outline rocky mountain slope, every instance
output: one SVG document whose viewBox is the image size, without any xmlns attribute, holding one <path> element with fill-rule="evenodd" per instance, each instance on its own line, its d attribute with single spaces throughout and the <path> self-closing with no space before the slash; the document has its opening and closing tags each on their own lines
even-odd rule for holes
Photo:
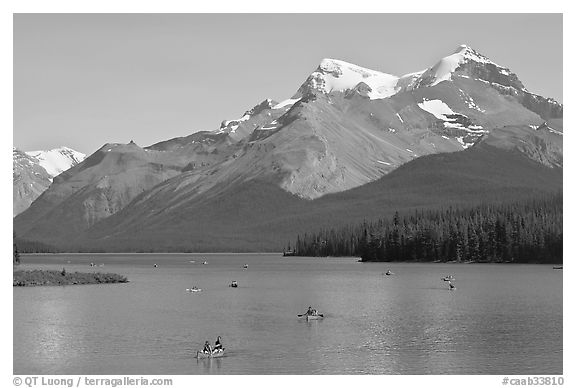
<svg viewBox="0 0 576 388">
<path fill-rule="evenodd" d="M 164 211 L 157 211 L 158 203 L 150 200 L 134 201 L 121 211 L 94 226 L 81 235 L 69 249 L 79 249 L 119 251 L 281 251 L 288 241 L 294 242 L 298 234 L 357 223 L 367 219 L 390 216 L 396 211 L 402 212 L 417 209 L 512 201 L 562 191 L 562 169 L 548 167 L 530 158 L 519 150 L 491 145 L 489 141 L 481 142 L 461 152 L 433 154 L 413 160 L 375 181 L 350 190 L 327 195 L 312 201 L 300 198 L 264 181 L 257 179 L 240 183 L 234 186 L 234 190 L 223 190 L 204 192 L 185 204 L 162 207 Z M 511 127 L 503 130 L 512 134 L 512 142 L 521 130 L 528 134 L 531 128 Z"/>
<path fill-rule="evenodd" d="M 233 205 L 228 214 L 218 214 L 219 219 L 202 219 L 202 235 L 212 236 L 235 214 L 245 214 L 247 226 L 253 217 L 242 211 L 253 206 L 250 199 L 235 194 L 248 191 L 263 203 L 267 203 L 265 196 L 283 197 L 317 208 L 327 194 L 338 193 L 365 185 L 383 177 L 409 162 L 427 155 L 449 153 L 474 148 L 488 147 L 529 159 L 548 170 L 562 168 L 562 105 L 551 99 L 529 93 L 515 74 L 466 46 L 461 47 L 426 70 L 398 77 L 332 59 L 325 59 L 288 100 L 278 102 L 266 100 L 249 110 L 239 119 L 224 121 L 218 130 L 198 132 L 186 137 L 173 139 L 144 148 L 134 145 L 106 145 L 82 163 L 63 174 L 28 210 L 14 220 L 17 232 L 29 239 L 55 243 L 62 242 L 62 236 L 75 235 L 81 241 L 87 236 L 100 247 L 110 244 L 122 249 L 122 241 L 130 241 L 131 247 L 140 231 L 171 230 L 170 225 L 175 224 L 189 231 L 185 246 L 197 246 L 202 239 L 195 229 L 197 210 L 206 215 L 205 207 L 218 206 L 218 198 L 229 198 Z M 264 187 L 258 195 L 247 187 Z M 274 214 L 276 210 L 257 208 L 259 212 Z"/>
<path fill-rule="evenodd" d="M 13 148 L 13 215 L 15 216 L 28 208 L 35 199 L 50 186 L 54 177 L 73 166 L 79 163 L 85 158 L 84 154 L 66 147 L 61 147 L 56 149 L 45 151 L 34 151 L 24 152 Z"/>
</svg>

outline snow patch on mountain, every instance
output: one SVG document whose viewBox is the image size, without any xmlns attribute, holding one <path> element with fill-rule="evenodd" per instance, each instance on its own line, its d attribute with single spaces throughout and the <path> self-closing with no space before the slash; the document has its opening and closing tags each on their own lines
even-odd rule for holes
<svg viewBox="0 0 576 388">
<path fill-rule="evenodd" d="M 472 109 L 476 110 L 482 113 L 485 113 L 486 111 L 478 106 L 475 102 L 471 96 L 466 95 L 465 98 L 465 102 L 471 110 Z"/>
<path fill-rule="evenodd" d="M 444 121 L 448 120 L 448 117 L 445 115 L 451 115 L 456 114 L 452 110 L 447 104 L 440 100 L 425 100 L 417 105 L 424 110 L 433 115 L 437 118 Z"/>
<path fill-rule="evenodd" d="M 551 128 L 548 128 L 549 132 L 557 135 L 563 136 L 563 132 L 558 131 Z"/>
<path fill-rule="evenodd" d="M 87 155 L 66 147 L 60 147 L 52 150 L 34 151 L 25 152 L 26 154 L 37 159 L 40 166 L 44 168 L 52 177 L 54 177 L 67 170 L 71 167 L 79 163 L 85 159 Z"/>
<path fill-rule="evenodd" d="M 487 131 L 481 125 L 473 124 L 467 116 L 453 111 L 446 103 L 440 100 L 424 100 L 417 105 L 425 111 L 433 115 L 438 119 L 443 121 L 444 127 L 448 129 L 460 129 L 472 133 L 486 133 Z"/>
<path fill-rule="evenodd" d="M 239 126 L 241 122 L 249 120 L 251 116 L 249 114 L 245 114 L 245 115 L 238 119 L 234 120 L 226 120 L 221 123 L 220 129 L 214 132 L 216 134 L 225 133 L 223 132 L 231 133 L 235 133 L 236 130 Z"/>
<path fill-rule="evenodd" d="M 456 140 L 461 144 L 464 149 L 466 149 L 474 144 L 473 142 L 465 142 L 463 139 L 463 137 L 456 137 Z"/>
<path fill-rule="evenodd" d="M 291 106 L 295 104 L 296 102 L 300 101 L 301 98 L 290 98 L 292 99 L 287 99 L 283 101 L 272 107 L 272 109 L 280 109 L 287 106 Z"/>
<path fill-rule="evenodd" d="M 274 120 L 269 123 L 265 124 L 257 129 L 261 130 L 270 130 L 275 129 L 278 127 L 278 123 L 277 120 Z"/>
</svg>

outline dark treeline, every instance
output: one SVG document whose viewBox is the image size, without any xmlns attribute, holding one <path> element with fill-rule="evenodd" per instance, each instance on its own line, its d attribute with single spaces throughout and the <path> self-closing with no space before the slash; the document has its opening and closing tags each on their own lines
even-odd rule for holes
<svg viewBox="0 0 576 388">
<path fill-rule="evenodd" d="M 21 258 L 20 260 L 20 255 L 16 241 L 15 235 L 13 233 L 13 265 L 17 265 L 20 264 Z"/>
<path fill-rule="evenodd" d="M 514 203 L 480 205 L 472 208 L 452 208 L 437 210 L 423 210 L 404 215 L 395 214 L 394 217 L 342 228 L 325 230 L 312 234 L 299 235 L 293 248 L 298 256 L 360 256 L 363 261 L 409 261 L 428 262 L 435 261 L 446 262 L 450 261 L 544 263 L 562 263 L 562 233 L 562 193 L 552 196 Z"/>
<path fill-rule="evenodd" d="M 17 237 L 13 236 L 14 251 L 21 253 L 54 253 L 58 252 L 58 249 L 46 243 L 24 240 Z"/>
</svg>

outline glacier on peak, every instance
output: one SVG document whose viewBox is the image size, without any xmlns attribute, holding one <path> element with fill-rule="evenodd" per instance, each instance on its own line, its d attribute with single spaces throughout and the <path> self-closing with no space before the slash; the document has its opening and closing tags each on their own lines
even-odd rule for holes
<svg viewBox="0 0 576 388">
<path fill-rule="evenodd" d="M 399 77 L 389 74 L 361 67 L 341 60 L 326 58 L 321 61 L 317 69 L 311 74 L 292 99 L 300 98 L 304 95 L 314 90 L 327 94 L 331 92 L 343 92 L 352 89 L 362 82 L 368 86 L 371 90 L 367 92 L 370 99 L 381 99 L 393 95 L 397 92 L 396 87 Z"/>
<path fill-rule="evenodd" d="M 462 66 L 467 65 L 478 67 L 490 68 L 490 70 L 481 72 L 488 75 L 494 72 L 499 73 L 499 78 L 504 77 L 517 78 L 510 70 L 499 65 L 470 47 L 464 44 L 458 47 L 452 54 L 443 58 L 433 66 L 424 71 L 417 81 L 413 83 L 412 88 L 430 86 L 434 86 L 444 81 L 448 81 L 452 79 L 452 74 L 456 71 L 462 68 Z"/>
<path fill-rule="evenodd" d="M 24 152 L 28 155 L 37 159 L 41 167 L 43 167 L 52 177 L 56 176 L 82 161 L 86 158 L 85 154 L 64 146 L 63 146 L 50 150 L 32 151 Z"/>
<path fill-rule="evenodd" d="M 500 66 L 467 45 L 462 44 L 450 55 L 441 59 L 433 66 L 427 69 L 398 76 L 366 68 L 341 60 L 329 58 L 322 59 L 318 67 L 307 79 L 291 99 L 297 99 L 310 92 L 317 91 L 327 94 L 331 92 L 342 92 L 354 89 L 361 83 L 367 86 L 365 93 L 370 99 L 384 99 L 405 90 L 411 90 L 423 86 L 433 86 L 443 81 L 451 79 L 452 73 L 462 65 L 471 62 L 479 64 L 489 64 L 495 66 L 502 75 L 507 76 L 512 74 L 508 69 Z"/>
</svg>

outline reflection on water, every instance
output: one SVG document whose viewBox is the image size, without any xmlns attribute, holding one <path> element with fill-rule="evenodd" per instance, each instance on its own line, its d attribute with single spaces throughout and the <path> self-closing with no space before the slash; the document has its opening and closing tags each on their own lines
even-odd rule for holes
<svg viewBox="0 0 576 388">
<path fill-rule="evenodd" d="M 14 289 L 14 374 L 341 374 L 562 374 L 562 273 L 547 266 L 527 265 L 487 265 L 359 263 L 354 259 L 332 259 L 284 258 L 277 255 L 51 255 L 24 258 L 27 266 L 61 269 L 65 264 L 67 271 L 97 271 L 103 269 L 89 267 L 90 262 L 104 263 L 107 271 L 123 274 L 131 280 L 129 284 Z M 196 360 L 195 355 L 207 339 L 212 343 L 220 334 L 227 352 L 222 358 Z M 297 317 L 311 305 L 325 315 L 324 319 L 308 321 Z M 449 291 L 441 278 L 448 273 L 456 274 L 457 291 Z M 196 293 L 185 292 L 194 284 L 204 291 Z M 233 279 L 238 282 L 239 288 L 227 287 Z M 381 276 L 390 268 L 394 276 Z"/>
<path fill-rule="evenodd" d="M 203 359 L 197 359 L 197 363 L 202 369 L 204 374 L 218 374 L 221 369 L 222 363 L 222 358 L 205 358 Z"/>
</svg>

